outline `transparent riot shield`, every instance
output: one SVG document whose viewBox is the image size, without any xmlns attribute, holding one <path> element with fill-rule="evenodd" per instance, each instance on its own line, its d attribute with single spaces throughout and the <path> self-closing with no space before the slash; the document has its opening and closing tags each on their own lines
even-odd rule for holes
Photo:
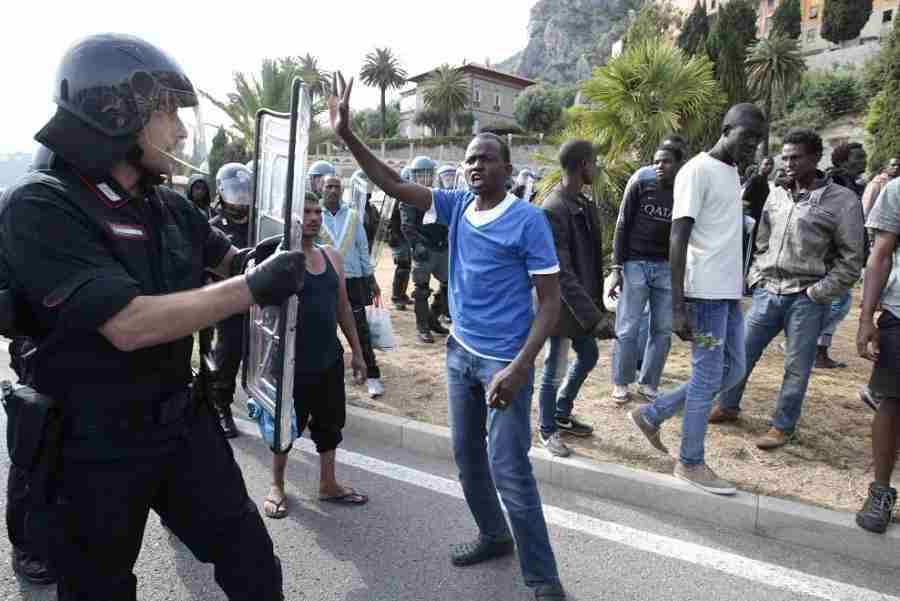
<svg viewBox="0 0 900 601">
<path fill-rule="evenodd" d="M 754 250 L 753 245 L 754 239 L 753 235 L 756 227 L 756 219 L 746 215 L 743 218 L 744 251 L 744 260 L 743 273 L 745 281 L 748 274 L 750 264 Z"/>
<path fill-rule="evenodd" d="M 363 219 L 365 215 L 366 202 L 369 191 L 369 181 L 362 177 L 355 175 L 351 179 L 349 187 L 350 191 L 350 201 L 357 212 L 359 219 Z"/>
<path fill-rule="evenodd" d="M 262 109 L 256 114 L 256 153 L 254 200 L 251 210 L 250 242 L 253 246 L 273 236 L 283 236 L 281 247 L 287 249 L 301 248 L 305 183 L 305 168 L 311 118 L 310 99 L 306 87 L 300 79 L 295 79 L 292 88 L 291 112 L 285 114 Z M 299 299 L 295 295 L 281 306 L 260 307 L 255 305 L 251 307 L 247 324 L 242 383 L 246 393 L 271 414 L 275 421 L 272 451 L 285 452 L 291 444 L 295 342 Z"/>
<path fill-rule="evenodd" d="M 385 245 L 389 243 L 390 233 L 390 220 L 396 203 L 395 199 L 386 195 L 384 191 L 380 190 L 375 190 L 370 201 L 374 207 L 378 210 L 379 216 L 379 220 L 374 241 L 370 253 L 370 261 L 373 267 L 376 267 L 381 256 L 383 254 Z"/>
<path fill-rule="evenodd" d="M 533 194 L 536 181 L 533 177 L 526 177 L 523 195 L 523 200 L 530 203 L 532 199 Z"/>
<path fill-rule="evenodd" d="M 464 190 L 468 189 L 468 185 L 466 180 L 465 173 L 464 169 L 458 167 L 457 171 L 455 188 L 457 189 Z"/>
</svg>

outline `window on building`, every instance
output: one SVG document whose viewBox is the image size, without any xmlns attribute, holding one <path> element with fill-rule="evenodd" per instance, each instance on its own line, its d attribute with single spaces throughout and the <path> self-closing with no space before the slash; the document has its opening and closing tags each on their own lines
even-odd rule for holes
<svg viewBox="0 0 900 601">
<path fill-rule="evenodd" d="M 768 0 L 767 5 L 768 3 L 768 8 L 774 8 L 775 4 L 775 0 Z"/>
<path fill-rule="evenodd" d="M 809 8 L 809 19 L 813 19 L 817 18 L 818 14 L 818 5 L 814 5 Z"/>
<path fill-rule="evenodd" d="M 806 35 L 806 40 L 810 42 L 815 40 L 816 34 L 816 30 L 815 28 L 811 28 L 807 30 Z"/>
<path fill-rule="evenodd" d="M 476 85 L 474 89 L 473 106 L 478 107 L 480 107 L 481 95 L 480 87 L 476 84 Z"/>
<path fill-rule="evenodd" d="M 498 112 L 501 110 L 501 96 L 498 92 L 495 96 L 494 110 Z"/>
<path fill-rule="evenodd" d="M 710 7 L 710 9 L 715 9 L 717 5 L 717 0 L 711 0 Z"/>
<path fill-rule="evenodd" d="M 892 17 L 893 11 L 892 9 L 887 9 L 889 10 L 884 10 L 882 16 L 882 22 L 884 23 L 888 23 L 892 21 Z"/>
</svg>

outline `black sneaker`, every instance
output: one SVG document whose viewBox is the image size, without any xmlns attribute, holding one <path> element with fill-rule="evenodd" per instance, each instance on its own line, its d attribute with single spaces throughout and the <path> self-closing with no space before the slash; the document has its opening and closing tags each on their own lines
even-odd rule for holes
<svg viewBox="0 0 900 601">
<path fill-rule="evenodd" d="M 564 590 L 561 584 L 543 584 L 535 587 L 535 597 L 536 601 L 565 601 L 566 595 Z"/>
<path fill-rule="evenodd" d="M 868 531 L 878 533 L 884 533 L 891 521 L 893 508 L 896 502 L 897 492 L 893 487 L 888 487 L 872 482 L 869 487 L 868 496 L 863 507 L 856 515 L 856 523 L 862 528 Z"/>
<path fill-rule="evenodd" d="M 554 420 L 556 425 L 560 432 L 578 437 L 588 437 L 593 434 L 594 428 L 590 425 L 580 421 L 574 416 L 570 416 L 566 418 L 555 418 Z"/>
<path fill-rule="evenodd" d="M 12 558 L 12 567 L 14 572 L 19 576 L 30 583 L 36 585 L 48 585 L 56 582 L 56 576 L 48 561 L 37 557 L 29 552 L 13 547 Z"/>
<path fill-rule="evenodd" d="M 451 562 L 458 567 L 462 567 L 477 564 L 491 559 L 498 558 L 514 553 L 515 549 L 515 543 L 511 537 L 490 541 L 486 541 L 479 537 L 474 541 L 453 545 L 451 548 Z"/>
</svg>

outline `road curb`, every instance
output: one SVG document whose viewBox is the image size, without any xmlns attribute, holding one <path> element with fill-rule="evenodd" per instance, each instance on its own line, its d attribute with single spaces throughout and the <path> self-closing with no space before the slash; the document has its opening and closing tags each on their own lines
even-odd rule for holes
<svg viewBox="0 0 900 601">
<path fill-rule="evenodd" d="M 598 462 L 579 457 L 557 458 L 540 448 L 533 447 L 530 454 L 536 477 L 538 481 L 640 507 L 652 509 L 783 542 L 800 545 L 891 568 L 900 568 L 900 526 L 895 525 L 882 535 L 868 533 L 855 525 L 854 515 L 743 491 L 732 497 L 717 496 L 702 491 L 669 475 Z M 435 457 L 452 460 L 449 428 L 348 405 L 345 434 Z"/>
</svg>

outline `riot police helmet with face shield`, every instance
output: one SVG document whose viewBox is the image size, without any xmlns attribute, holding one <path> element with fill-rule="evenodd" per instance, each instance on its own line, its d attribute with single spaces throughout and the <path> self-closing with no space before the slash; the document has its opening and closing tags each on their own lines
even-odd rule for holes
<svg viewBox="0 0 900 601">
<path fill-rule="evenodd" d="M 178 63 L 160 49 L 137 37 L 121 34 L 100 34 L 87 37 L 74 44 L 65 54 L 56 72 L 53 90 L 53 99 L 59 110 L 34 138 L 83 174 L 93 176 L 105 175 L 114 164 L 126 160 L 148 175 L 171 175 L 178 165 L 202 172 L 206 169 L 207 150 L 205 133 L 197 96 L 192 83 Z"/>
<path fill-rule="evenodd" d="M 437 187 L 446 190 L 453 190 L 456 186 L 457 168 L 452 165 L 442 165 L 437 171 Z"/>
<path fill-rule="evenodd" d="M 434 183 L 434 179 L 436 163 L 429 156 L 418 156 L 413 159 L 409 166 L 412 178 L 414 182 L 427 187 L 431 187 Z"/>
<path fill-rule="evenodd" d="M 239 163 L 227 163 L 220 168 L 216 175 L 216 191 L 221 210 L 224 216 L 231 221 L 238 224 L 248 223 L 249 209 L 252 202 L 252 190 L 253 174 L 247 167 Z"/>
<path fill-rule="evenodd" d="M 407 182 L 413 182 L 411 170 L 409 166 L 406 166 L 401 169 L 400 174 L 401 179 Z"/>
<path fill-rule="evenodd" d="M 308 170 L 307 175 L 307 179 L 309 183 L 309 190 L 321 197 L 323 190 L 324 177 L 336 174 L 336 167 L 331 163 L 324 160 L 320 160 L 313 163 Z"/>
</svg>

